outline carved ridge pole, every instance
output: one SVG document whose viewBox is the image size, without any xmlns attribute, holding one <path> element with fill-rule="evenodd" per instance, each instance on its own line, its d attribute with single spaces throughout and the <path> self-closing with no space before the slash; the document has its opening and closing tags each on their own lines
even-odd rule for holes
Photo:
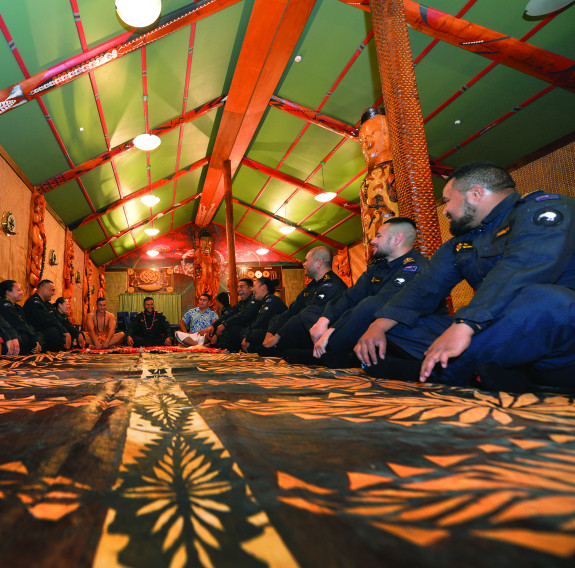
<svg viewBox="0 0 575 568">
<path fill-rule="evenodd" d="M 231 172 L 231 163 L 229 159 L 224 162 L 224 193 L 226 220 L 226 231 L 228 254 L 228 286 L 230 297 L 230 304 L 234 305 L 238 302 L 237 287 L 237 271 L 236 262 L 235 239 L 235 230 L 233 216 L 233 210 Z"/>
<path fill-rule="evenodd" d="M 408 35 L 403 0 L 370 0 L 373 27 L 386 113 L 388 120 L 392 154 L 398 196 L 399 214 L 413 218 L 419 228 L 416 246 L 424 255 L 430 256 L 442 243 L 432 182 L 428 151 Z"/>
</svg>

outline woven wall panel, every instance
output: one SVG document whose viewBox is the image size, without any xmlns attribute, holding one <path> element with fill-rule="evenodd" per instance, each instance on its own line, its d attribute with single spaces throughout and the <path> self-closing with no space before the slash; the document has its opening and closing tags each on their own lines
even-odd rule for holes
<svg viewBox="0 0 575 568">
<path fill-rule="evenodd" d="M 350 246 L 348 250 L 349 252 L 349 260 L 351 269 L 352 281 L 354 284 L 366 269 L 367 266 L 365 254 L 365 250 L 363 242 L 358 243 Z"/>
<path fill-rule="evenodd" d="M 565 146 L 522 167 L 510 172 L 516 182 L 518 191 L 523 194 L 536 190 L 542 190 L 553 193 L 561 193 L 575 197 L 575 142 Z"/>
<path fill-rule="evenodd" d="M 5 212 L 12 212 L 16 222 L 15 235 L 8 236 L 0 229 L 0 257 L 2 261 L 0 265 L 0 281 L 8 279 L 14 280 L 21 284 L 23 290 L 27 289 L 26 280 L 26 260 L 28 252 L 28 239 L 30 216 L 30 209 L 31 191 L 22 181 L 5 160 L 0 156 L 0 219 Z"/>
</svg>

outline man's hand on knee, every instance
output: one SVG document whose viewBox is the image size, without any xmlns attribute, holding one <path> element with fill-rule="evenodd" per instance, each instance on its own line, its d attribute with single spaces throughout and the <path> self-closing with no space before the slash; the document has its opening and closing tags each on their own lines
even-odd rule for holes
<svg viewBox="0 0 575 568">
<path fill-rule="evenodd" d="M 425 358 L 422 365 L 420 375 L 420 381 L 425 382 L 430 375 L 435 365 L 439 362 L 443 368 L 447 367 L 449 359 L 460 355 L 469 347 L 474 330 L 464 323 L 454 323 L 432 343 L 425 353 Z"/>
</svg>

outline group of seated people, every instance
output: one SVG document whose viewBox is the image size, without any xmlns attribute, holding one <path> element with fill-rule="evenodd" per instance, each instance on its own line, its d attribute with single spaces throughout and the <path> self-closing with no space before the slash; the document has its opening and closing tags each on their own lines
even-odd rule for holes
<svg viewBox="0 0 575 568">
<path fill-rule="evenodd" d="M 218 295 L 219 315 L 210 308 L 211 296 L 202 294 L 198 306 L 185 313 L 173 340 L 184 346 L 207 345 L 222 349 L 283 357 L 287 362 L 343 367 L 362 366 L 368 374 L 378 377 L 522 391 L 540 387 L 572 390 L 575 373 L 575 200 L 567 196 L 536 191 L 524 196 L 515 191 L 515 182 L 505 170 L 490 162 L 475 162 L 457 169 L 449 176 L 443 191 L 444 210 L 452 235 L 429 260 L 413 248 L 418 234 L 413 220 L 404 216 L 387 218 L 371 242 L 373 253 L 365 271 L 349 289 L 332 268 L 332 250 L 320 245 L 308 251 L 303 265 L 310 282 L 288 307 L 275 293 L 278 282 L 262 276 L 255 281 L 243 277 L 238 284 L 238 303 L 230 307 L 226 292 Z M 69 348 L 84 341 L 82 334 L 66 323 L 69 303 L 61 297 L 52 306 L 49 301 L 56 291 L 52 282 L 43 280 L 21 309 L 22 289 L 13 280 L 0 283 L 0 331 L 7 354 L 36 353 L 43 349 Z M 172 345 L 171 327 L 164 315 L 154 310 L 153 298 L 145 298 L 143 311 L 132 318 L 126 339 L 128 346 Z M 115 331 L 115 317 L 106 310 L 106 299 L 99 299 L 97 311 L 88 317 L 85 345 L 106 349 L 124 342 L 124 333 Z M 471 301 L 450 317 L 445 302 L 453 287 L 465 279 L 475 292 Z"/>
<path fill-rule="evenodd" d="M 448 178 L 443 191 L 444 211 L 453 237 L 442 245 L 429 260 L 413 249 L 417 235 L 414 221 L 405 217 L 390 217 L 380 227 L 371 243 L 374 252 L 364 273 L 350 289 L 332 270 L 332 252 L 322 245 L 309 250 L 303 266 L 311 281 L 288 308 L 274 293 L 276 284 L 265 278 L 241 280 L 237 289 L 240 300 L 228 313 L 197 332 L 225 349 L 281 356 L 289 362 L 341 367 L 362 366 L 371 376 L 523 392 L 540 388 L 574 392 L 575 384 L 575 200 L 569 196 L 535 191 L 523 196 L 515 190 L 515 181 L 503 168 L 488 162 L 475 162 L 458 168 Z M 465 280 L 475 292 L 471 300 L 450 317 L 445 302 L 454 286 Z"/>
</svg>

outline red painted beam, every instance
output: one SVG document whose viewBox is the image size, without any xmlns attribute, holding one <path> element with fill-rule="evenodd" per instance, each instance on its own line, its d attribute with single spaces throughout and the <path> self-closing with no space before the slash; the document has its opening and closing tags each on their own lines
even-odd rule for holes
<svg viewBox="0 0 575 568">
<path fill-rule="evenodd" d="M 484 134 L 507 119 L 528 106 L 550 92 L 557 87 L 550 85 L 549 86 L 506 113 L 500 117 L 453 148 L 448 151 L 438 158 L 438 161 L 442 161 L 471 142 Z"/>
<path fill-rule="evenodd" d="M 40 193 L 46 193 L 72 180 L 77 178 L 134 148 L 133 141 L 129 140 L 104 153 L 97 157 L 45 181 L 39 184 L 36 188 Z M 223 95 L 215 99 L 190 111 L 183 115 L 172 120 L 157 128 L 149 131 L 150 133 L 160 136 L 182 125 L 208 113 L 212 110 L 221 106 L 225 103 L 226 97 Z"/>
<path fill-rule="evenodd" d="M 489 29 L 426 6 L 412 0 L 404 0 L 406 19 L 409 26 L 416 30 L 458 47 L 477 54 L 575 93 L 575 61 L 571 59 L 534 46 Z M 369 11 L 369 3 L 364 0 L 339 0 L 345 3 Z"/>
<path fill-rule="evenodd" d="M 274 95 L 270 99 L 270 106 L 312 123 L 316 125 L 331 131 L 346 138 L 355 139 L 358 134 L 358 130 L 351 126 L 345 123 L 322 114 L 316 111 Z"/>
<path fill-rule="evenodd" d="M 236 198 L 232 198 L 234 202 L 248 209 L 248 210 L 256 212 L 269 218 L 277 220 L 285 224 L 293 227 L 300 232 L 315 239 L 319 240 L 325 244 L 337 248 L 337 249 L 342 248 L 342 244 L 321 235 L 313 231 L 305 229 L 293 222 L 279 215 L 273 214 L 255 206 Z"/>
<path fill-rule="evenodd" d="M 241 0 L 199 0 L 185 8 L 172 13 L 163 18 L 160 25 L 149 32 L 139 35 L 133 32 L 127 32 L 92 49 L 77 55 L 31 77 L 27 76 L 25 80 L 0 90 L 0 114 L 36 98 L 54 89 L 62 86 L 87 73 L 168 35 L 240 1 Z M 130 36 L 135 39 L 126 41 Z"/>
<path fill-rule="evenodd" d="M 196 220 L 196 224 L 201 227 L 209 224 L 223 197 L 223 177 L 224 161 L 230 160 L 232 178 L 249 145 L 304 28 L 316 0 L 255 0 L 232 81 L 228 98 L 214 145 L 211 162 L 206 177 Z"/>
<path fill-rule="evenodd" d="M 308 183 L 302 181 L 289 175 L 244 157 L 241 161 L 242 164 L 252 168 L 261 172 L 264 174 L 283 182 L 305 190 L 315 195 L 323 193 L 325 192 L 323 190 Z M 360 207 L 352 202 L 336 197 L 329 203 L 335 204 L 355 214 L 360 214 Z"/>
<path fill-rule="evenodd" d="M 116 240 L 131 231 L 147 224 L 167 214 L 169 214 L 180 207 L 185 205 L 199 198 L 201 194 L 195 194 L 184 200 L 180 203 L 173 205 L 167 209 L 158 213 L 135 224 L 122 231 L 118 232 L 117 234 L 98 243 L 86 249 L 87 252 L 90 253 Z"/>
<path fill-rule="evenodd" d="M 102 217 L 108 214 L 118 208 L 122 207 L 129 202 L 139 198 L 179 178 L 208 164 L 210 158 L 208 156 L 186 167 L 179 170 L 173 174 L 167 177 L 157 181 L 151 185 L 136 191 L 126 197 L 116 201 L 108 205 L 103 209 L 88 216 L 79 222 L 70 224 L 69 228 L 74 230 Z"/>
</svg>

